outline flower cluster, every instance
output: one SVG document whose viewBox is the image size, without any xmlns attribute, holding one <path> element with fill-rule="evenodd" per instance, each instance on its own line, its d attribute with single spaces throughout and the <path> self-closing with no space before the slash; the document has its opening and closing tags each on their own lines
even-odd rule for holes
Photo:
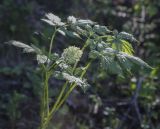
<svg viewBox="0 0 160 129">
<path fill-rule="evenodd" d="M 43 21 L 49 24 L 49 25 L 56 26 L 62 26 L 66 24 L 62 22 L 61 23 L 61 18 L 60 18 L 57 16 L 51 13 L 49 13 L 45 15 L 46 17 L 46 19 L 42 19 L 42 21 Z"/>
<path fill-rule="evenodd" d="M 82 53 L 82 49 L 81 51 L 80 48 L 73 46 L 71 46 L 69 47 L 63 50 L 65 51 L 63 52 L 61 58 L 68 64 L 72 64 L 70 65 L 74 64 L 79 61 L 81 57 L 83 52 Z"/>
<path fill-rule="evenodd" d="M 83 88 L 84 89 L 90 85 L 85 81 L 87 80 L 83 80 L 74 76 L 72 76 L 67 73 L 63 73 L 64 80 L 65 79 L 69 81 L 69 83 L 77 83 L 75 84 Z"/>
</svg>

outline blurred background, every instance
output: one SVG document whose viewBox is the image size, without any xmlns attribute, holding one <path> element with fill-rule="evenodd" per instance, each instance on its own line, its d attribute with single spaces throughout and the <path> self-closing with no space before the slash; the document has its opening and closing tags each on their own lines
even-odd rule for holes
<svg viewBox="0 0 160 129">
<path fill-rule="evenodd" d="M 94 65 L 90 70 L 88 76 L 91 86 L 85 94 L 80 89 L 76 89 L 69 98 L 66 103 L 56 115 L 56 116 L 51 123 L 49 129 L 160 129 L 160 44 L 160 0 L 0 0 L 0 129 L 37 129 L 40 120 L 39 115 L 39 97 L 41 90 L 42 83 L 38 71 L 36 70 L 36 60 L 31 56 L 25 54 L 19 49 L 5 45 L 4 42 L 14 39 L 26 43 L 32 43 L 42 48 L 48 45 L 51 34 L 53 30 L 48 26 L 41 22 L 41 18 L 48 12 L 51 12 L 65 19 L 67 16 L 72 15 L 78 18 L 86 19 L 90 19 L 97 22 L 102 25 L 105 25 L 112 30 L 125 31 L 134 35 L 140 42 L 140 44 L 134 44 L 135 54 L 140 57 L 156 69 L 149 71 L 139 70 L 131 77 L 124 79 L 119 78 L 117 75 L 111 74 L 107 74 L 100 70 L 95 71 L 93 72 L 98 72 L 92 76 L 93 69 L 96 69 Z M 59 34 L 56 39 L 57 44 L 55 47 L 55 51 L 60 51 L 69 45 L 74 43 L 74 40 L 62 37 Z M 53 101 L 60 88 L 56 86 L 57 82 L 54 80 L 50 80 L 50 94 Z"/>
</svg>

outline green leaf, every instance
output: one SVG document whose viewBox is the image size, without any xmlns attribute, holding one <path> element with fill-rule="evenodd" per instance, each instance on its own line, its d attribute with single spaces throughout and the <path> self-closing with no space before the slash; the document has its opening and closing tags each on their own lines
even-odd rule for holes
<svg viewBox="0 0 160 129">
<path fill-rule="evenodd" d="M 66 34 L 70 37 L 76 38 L 74 37 L 78 38 L 81 38 L 80 35 L 75 32 L 69 31 L 67 29 Z"/>
<path fill-rule="evenodd" d="M 93 59 L 99 59 L 100 63 L 99 61 L 101 67 L 105 70 L 109 71 L 110 73 L 114 73 L 118 74 L 125 73 L 123 74 L 130 73 L 128 74 L 132 73 L 130 72 L 132 68 L 133 65 L 135 64 L 139 66 L 141 66 L 145 68 L 151 68 L 148 64 L 139 58 L 125 53 L 124 52 L 120 52 L 111 48 L 106 48 L 106 49 L 101 51 L 93 50 L 90 52 L 89 57 Z"/>
<path fill-rule="evenodd" d="M 95 59 L 99 59 L 100 62 L 99 63 L 102 69 L 103 69 L 111 73 L 112 73 L 116 74 L 121 73 L 121 69 L 117 62 L 115 60 L 115 54 L 117 53 L 116 50 L 115 50 L 111 48 L 106 48 L 105 50 L 98 52 L 100 51 L 92 50 L 90 53 L 90 58 Z"/>
<path fill-rule="evenodd" d="M 137 43 L 138 42 L 134 37 L 134 36 L 128 33 L 124 32 L 120 32 L 118 35 L 119 38 L 125 40 L 126 40 L 132 43 Z"/>
<path fill-rule="evenodd" d="M 80 19 L 78 21 L 77 19 L 76 25 L 81 26 L 88 25 L 86 24 L 92 25 L 96 23 L 90 20 L 86 20 Z"/>
<path fill-rule="evenodd" d="M 119 51 L 124 52 L 130 55 L 133 55 L 134 51 L 132 46 L 129 42 L 125 40 L 120 38 L 121 37 L 115 36 L 117 37 L 110 37 L 109 43 L 111 44 L 112 48 Z"/>
<path fill-rule="evenodd" d="M 93 31 L 100 35 L 104 35 L 109 34 L 112 32 L 105 26 L 96 25 L 93 27 Z"/>
<path fill-rule="evenodd" d="M 43 21 L 52 26 L 56 26 L 56 24 L 51 21 L 47 19 L 40 19 Z"/>
<path fill-rule="evenodd" d="M 36 53 L 37 55 L 36 60 L 37 58 L 38 64 L 43 64 L 47 62 L 48 64 L 50 61 L 47 56 L 43 55 L 40 49 L 34 45 L 32 45 L 30 46 L 25 44 L 21 42 L 12 40 L 12 41 L 7 42 L 7 44 L 9 44 L 13 45 L 17 47 L 23 48 L 23 52 L 28 53 Z"/>
<path fill-rule="evenodd" d="M 122 40 L 121 39 L 121 44 L 122 50 L 121 51 L 126 53 L 130 55 L 133 55 L 134 51 L 132 46 L 128 41 Z"/>
<path fill-rule="evenodd" d="M 121 68 L 118 64 L 113 57 L 106 56 L 102 56 L 101 59 L 101 60 L 100 64 L 102 68 L 110 73 L 117 74 L 121 74 L 122 73 Z"/>
<path fill-rule="evenodd" d="M 77 33 L 78 34 L 82 36 L 88 37 L 89 36 L 89 32 L 88 32 L 86 28 L 85 30 L 85 28 L 73 25 L 72 24 L 71 29 Z"/>
<path fill-rule="evenodd" d="M 34 48 L 30 46 L 18 41 L 13 40 L 6 43 L 12 45 L 13 45 L 20 48 L 23 48 L 23 52 L 28 53 L 36 52 Z"/>
<path fill-rule="evenodd" d="M 64 36 L 66 36 L 66 33 L 64 29 L 58 29 L 57 31 Z"/>
<path fill-rule="evenodd" d="M 137 66 L 141 66 L 145 68 L 149 68 L 152 69 L 152 67 L 150 66 L 145 62 L 141 59 L 135 56 L 129 55 L 124 53 L 120 53 L 121 55 L 125 57 L 133 63 L 139 65 Z"/>
<path fill-rule="evenodd" d="M 131 64 L 130 60 L 128 60 L 125 56 L 117 54 L 116 56 L 118 60 L 118 62 L 123 69 L 130 70 L 132 66 L 132 62 Z"/>
<path fill-rule="evenodd" d="M 75 32 L 70 31 L 65 28 L 61 28 L 57 30 L 59 31 L 58 32 L 62 34 L 63 36 L 67 36 L 66 35 L 73 38 L 81 38 L 80 35 Z"/>
<path fill-rule="evenodd" d="M 95 50 L 93 50 L 89 53 L 89 57 L 92 59 L 96 59 L 99 55 L 99 52 Z"/>
</svg>

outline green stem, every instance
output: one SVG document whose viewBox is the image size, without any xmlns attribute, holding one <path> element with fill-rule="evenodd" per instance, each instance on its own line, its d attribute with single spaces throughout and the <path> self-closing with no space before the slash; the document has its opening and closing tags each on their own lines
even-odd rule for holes
<svg viewBox="0 0 160 129">
<path fill-rule="evenodd" d="M 56 110 L 58 110 L 68 97 L 73 90 L 76 86 L 76 83 L 72 83 L 74 84 L 71 84 L 70 88 L 64 97 L 61 101 L 57 106 Z M 82 73 L 80 77 L 82 79 L 87 71 L 93 60 L 91 60 L 87 65 L 85 69 Z"/>
<path fill-rule="evenodd" d="M 88 45 L 88 42 L 90 38 L 91 37 L 88 37 L 84 44 L 84 45 L 81 50 L 82 50 L 83 53 L 85 49 Z M 77 61 L 74 65 L 72 73 L 74 74 L 76 68 L 78 64 L 78 63 Z"/>
<path fill-rule="evenodd" d="M 40 126 L 42 129 L 44 121 L 46 117 L 46 100 L 44 99 L 46 99 L 45 86 L 43 88 L 43 95 L 41 100 L 42 100 L 41 113 L 41 126 Z"/>
<path fill-rule="evenodd" d="M 44 124 L 49 115 L 49 92 L 48 94 L 49 89 L 48 91 L 49 87 L 48 82 L 49 78 L 52 74 L 57 66 L 57 65 L 52 66 L 52 69 L 46 69 L 45 65 L 42 65 L 42 67 L 44 72 L 43 76 L 44 74 L 44 79 L 43 94 L 42 99 L 41 114 L 41 124 L 40 129 L 45 129 Z"/>
<path fill-rule="evenodd" d="M 73 75 L 75 71 L 78 64 L 78 60 L 74 65 L 73 68 L 72 73 Z"/>
<path fill-rule="evenodd" d="M 44 84 L 42 88 L 43 93 L 41 97 L 41 126 L 40 127 L 44 126 L 43 125 L 44 119 L 46 117 L 45 114 L 46 109 L 45 98 L 45 72 L 43 72 L 47 70 L 46 69 L 45 65 L 42 64 L 41 66 L 43 73 L 43 77 L 42 77 L 44 81 L 43 80 Z"/>
<path fill-rule="evenodd" d="M 49 116 L 49 95 L 48 90 L 49 92 L 49 87 L 48 83 L 50 75 L 50 68 L 48 73 L 48 71 L 45 66 L 44 64 L 42 67 L 45 73 L 44 85 L 43 92 L 42 100 L 41 115 L 41 127 L 39 127 L 43 129 L 44 124 L 43 124 L 45 120 L 45 118 Z M 53 47 L 53 42 L 57 31 L 56 27 L 55 30 L 51 38 L 49 49 L 48 55 L 48 59 L 50 59 L 52 47 Z M 55 64 L 53 64 L 53 67 L 52 65 L 51 69 L 55 67 Z"/>
<path fill-rule="evenodd" d="M 77 84 L 71 84 L 69 91 L 68 91 L 64 97 L 59 103 L 60 104 L 55 105 L 57 106 L 55 110 L 55 111 L 59 109 L 59 108 L 64 102 L 68 97 L 69 95 L 72 91 L 76 85 Z M 82 46 L 82 51 L 86 50 L 85 49 L 88 45 L 88 41 L 90 37 L 89 36 L 84 44 L 83 48 Z M 88 68 L 91 63 L 90 61 L 89 65 L 86 66 L 86 69 L 82 72 L 81 79 L 83 77 L 86 72 Z M 76 62 L 73 68 L 73 75 L 74 73 L 74 72 L 78 64 L 78 62 Z M 85 71 L 85 72 L 84 73 L 84 71 Z M 59 106 L 58 107 L 58 105 L 59 105 Z"/>
<path fill-rule="evenodd" d="M 44 129 L 47 128 L 49 122 L 53 116 L 56 111 L 58 110 L 68 97 L 69 95 L 76 86 L 76 83 L 71 84 L 69 91 L 66 93 L 64 97 L 63 97 L 66 87 L 67 89 L 68 81 L 66 81 L 66 82 L 63 86 L 61 91 L 56 101 L 48 115 L 47 118 L 44 123 L 43 126 Z M 82 51 L 86 50 L 85 49 L 88 45 L 89 36 L 88 38 L 84 44 L 83 48 L 82 46 Z M 86 67 L 86 68 L 82 73 L 81 78 L 83 78 L 84 74 L 85 74 L 88 68 L 91 63 L 89 63 Z M 54 35 L 55 37 L 55 33 L 54 33 L 51 40 L 50 49 L 49 54 L 50 52 L 49 57 L 50 57 L 53 40 Z M 74 73 L 74 72 L 78 64 L 78 62 L 76 62 L 73 68 L 73 75 Z M 55 65 L 54 63 L 53 66 Z M 52 68 L 51 66 L 50 68 Z"/>
<path fill-rule="evenodd" d="M 54 63 L 48 68 L 50 72 L 51 71 L 53 70 L 62 62 L 55 63 L 57 62 Z"/>
<path fill-rule="evenodd" d="M 57 31 L 56 27 L 55 30 L 51 38 L 49 50 L 48 57 L 49 59 L 51 55 L 52 46 L 53 48 L 53 42 Z"/>
<path fill-rule="evenodd" d="M 66 88 L 68 84 L 68 80 L 63 86 L 61 91 L 53 107 L 50 112 L 49 116 L 52 116 L 53 112 L 55 111 L 56 107 L 58 104 L 63 95 L 63 93 L 64 93 Z"/>
<path fill-rule="evenodd" d="M 68 97 L 69 95 L 75 87 L 76 85 L 74 82 L 73 85 L 72 83 L 68 92 L 67 92 L 64 98 L 59 104 L 60 106 L 57 107 L 56 110 L 60 109 L 59 108 L 64 102 Z M 86 67 L 86 69 L 82 72 L 81 77 L 82 79 L 83 77 L 90 65 L 92 61 L 90 61 Z M 85 43 L 83 47 L 82 46 L 82 50 L 83 52 L 88 45 L 88 41 L 90 37 L 89 36 Z M 78 62 L 76 62 L 73 68 L 73 75 L 74 73 L 74 72 L 78 64 Z"/>
<path fill-rule="evenodd" d="M 68 91 L 65 95 L 64 97 L 58 105 L 57 104 L 56 110 L 58 110 L 67 99 L 70 94 L 76 86 L 76 83 L 74 83 L 70 85 L 70 89 Z"/>
<path fill-rule="evenodd" d="M 88 42 L 90 38 L 91 37 L 88 37 L 85 43 L 84 44 L 84 45 L 81 50 L 82 50 L 83 53 L 85 49 L 88 45 Z"/>
<path fill-rule="evenodd" d="M 46 120 L 43 125 L 44 129 L 48 126 L 49 121 L 51 120 L 53 116 L 56 111 L 56 108 L 61 99 L 62 98 L 66 88 L 68 84 L 68 80 L 63 86 L 61 91 L 57 99 L 50 112 L 49 113 L 49 114 Z"/>
<path fill-rule="evenodd" d="M 99 38 L 108 38 L 108 35 L 103 35 L 105 36 L 99 36 Z"/>
<path fill-rule="evenodd" d="M 45 97 L 46 109 L 47 117 L 49 114 L 49 95 L 48 91 L 49 87 L 48 83 L 49 79 L 48 72 L 45 72 Z"/>
</svg>

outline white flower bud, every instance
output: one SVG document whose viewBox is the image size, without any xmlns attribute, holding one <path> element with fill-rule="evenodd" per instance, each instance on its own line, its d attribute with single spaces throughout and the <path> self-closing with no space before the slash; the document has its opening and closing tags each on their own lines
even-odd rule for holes
<svg viewBox="0 0 160 129">
<path fill-rule="evenodd" d="M 69 16 L 67 19 L 68 23 L 70 23 L 75 24 L 77 20 L 76 19 L 74 16 Z"/>
</svg>

